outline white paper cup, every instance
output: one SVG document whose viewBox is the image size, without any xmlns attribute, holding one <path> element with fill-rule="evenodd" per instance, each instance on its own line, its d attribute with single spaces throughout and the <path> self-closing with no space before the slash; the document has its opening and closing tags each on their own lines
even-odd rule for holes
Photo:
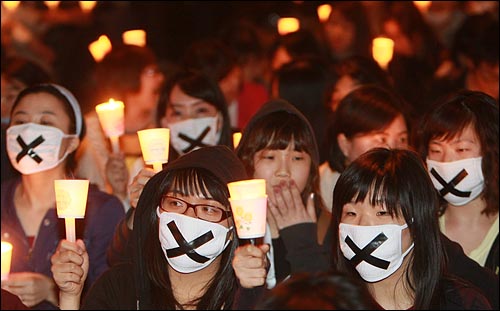
<svg viewBox="0 0 500 311">
<path fill-rule="evenodd" d="M 71 180 L 55 180 L 54 182 L 56 199 L 57 213 L 59 218 L 84 218 L 88 194 L 89 180 Z"/>
<path fill-rule="evenodd" d="M 152 129 L 148 129 L 137 131 L 140 143 L 142 153 L 145 163 L 151 165 L 155 163 L 167 163 L 169 154 L 169 146 L 170 130 L 167 128 L 154 128 Z"/>
<path fill-rule="evenodd" d="M 108 102 L 97 105 L 95 109 L 98 115 L 101 126 L 107 137 L 116 137 L 120 136 L 124 134 L 124 106 L 123 102 L 111 100 Z"/>
<path fill-rule="evenodd" d="M 236 199 L 228 198 L 231 204 L 231 208 L 237 232 L 239 238 L 246 239 L 262 237 L 265 235 L 266 227 L 267 196 L 267 195 L 249 199 Z"/>
<path fill-rule="evenodd" d="M 1 244 L 1 280 L 3 280 L 7 279 L 10 272 L 12 253 L 12 251 L 13 247 L 11 243 L 2 241 Z"/>
</svg>

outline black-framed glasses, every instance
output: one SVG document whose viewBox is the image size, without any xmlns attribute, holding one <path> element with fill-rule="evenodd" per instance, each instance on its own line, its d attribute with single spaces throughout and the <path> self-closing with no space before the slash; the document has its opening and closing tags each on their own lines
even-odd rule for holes
<svg viewBox="0 0 500 311">
<path fill-rule="evenodd" d="M 221 221 L 226 219 L 232 215 L 231 212 L 218 207 L 206 204 L 192 204 L 183 200 L 179 198 L 167 195 L 164 195 L 160 206 L 161 210 L 168 212 L 172 212 L 182 214 L 186 212 L 188 208 L 193 208 L 195 214 L 197 218 L 211 222 L 217 223 Z"/>
</svg>

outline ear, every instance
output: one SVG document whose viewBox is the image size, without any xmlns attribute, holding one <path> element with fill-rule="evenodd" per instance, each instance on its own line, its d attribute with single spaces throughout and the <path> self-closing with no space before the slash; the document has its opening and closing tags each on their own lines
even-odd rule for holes
<svg viewBox="0 0 500 311">
<path fill-rule="evenodd" d="M 337 142 L 339 146 L 340 149 L 346 158 L 349 157 L 349 153 L 351 149 L 351 144 L 350 140 L 346 137 L 344 133 L 341 133 L 337 135 Z"/>
<path fill-rule="evenodd" d="M 68 138 L 67 149 L 67 154 L 70 154 L 76 150 L 80 144 L 80 140 L 79 137 L 75 137 Z"/>
</svg>

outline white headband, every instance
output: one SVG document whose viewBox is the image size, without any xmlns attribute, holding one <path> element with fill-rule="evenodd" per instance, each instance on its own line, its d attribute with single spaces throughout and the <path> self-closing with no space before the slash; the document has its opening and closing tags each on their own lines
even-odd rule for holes
<svg viewBox="0 0 500 311">
<path fill-rule="evenodd" d="M 80 136 L 82 129 L 82 116 L 79 104 L 77 100 L 71 92 L 65 88 L 59 85 L 55 84 L 48 84 L 50 85 L 57 89 L 68 101 L 73 109 L 75 115 L 76 129 L 76 134 Z"/>
</svg>

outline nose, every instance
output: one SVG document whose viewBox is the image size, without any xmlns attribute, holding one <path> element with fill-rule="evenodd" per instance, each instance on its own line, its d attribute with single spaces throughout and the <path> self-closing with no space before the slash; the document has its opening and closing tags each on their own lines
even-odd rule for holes
<svg viewBox="0 0 500 311">
<path fill-rule="evenodd" d="M 394 140 L 390 139 L 386 139 L 384 143 L 383 142 L 382 147 L 386 148 L 391 149 L 395 148 L 396 144 L 395 144 Z"/>
<path fill-rule="evenodd" d="M 275 173 L 277 177 L 290 177 L 290 166 L 287 160 L 282 158 L 277 168 L 276 173 Z"/>
</svg>

